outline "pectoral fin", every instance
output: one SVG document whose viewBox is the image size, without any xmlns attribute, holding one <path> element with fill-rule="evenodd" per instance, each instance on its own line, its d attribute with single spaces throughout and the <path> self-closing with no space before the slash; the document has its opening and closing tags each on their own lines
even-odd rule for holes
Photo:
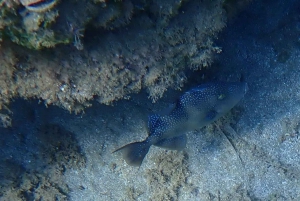
<svg viewBox="0 0 300 201">
<path fill-rule="evenodd" d="M 206 115 L 205 120 L 208 121 L 213 121 L 216 117 L 218 113 L 214 110 L 209 111 Z"/>
</svg>

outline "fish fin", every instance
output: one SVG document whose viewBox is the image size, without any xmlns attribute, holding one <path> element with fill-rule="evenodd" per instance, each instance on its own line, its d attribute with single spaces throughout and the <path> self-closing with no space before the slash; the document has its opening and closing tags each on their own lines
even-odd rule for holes
<svg viewBox="0 0 300 201">
<path fill-rule="evenodd" d="M 211 110 L 206 114 L 205 119 L 205 120 L 210 121 L 214 120 L 217 115 L 217 112 L 215 110 Z"/>
<path fill-rule="evenodd" d="M 153 130 L 154 131 L 158 122 L 160 118 L 160 115 L 154 114 L 155 115 L 150 115 L 148 119 L 148 127 L 151 134 Z"/>
<path fill-rule="evenodd" d="M 163 148 L 173 150 L 182 150 L 186 147 L 187 139 L 186 135 L 182 135 L 180 136 L 179 136 L 171 138 L 166 138 L 161 140 L 155 144 L 153 145 Z"/>
<path fill-rule="evenodd" d="M 123 157 L 128 165 L 135 166 L 141 166 L 143 160 L 148 152 L 151 145 L 151 144 L 148 143 L 143 141 L 144 142 L 136 142 L 128 144 L 114 151 L 113 153 L 119 151 L 122 153 Z"/>
</svg>

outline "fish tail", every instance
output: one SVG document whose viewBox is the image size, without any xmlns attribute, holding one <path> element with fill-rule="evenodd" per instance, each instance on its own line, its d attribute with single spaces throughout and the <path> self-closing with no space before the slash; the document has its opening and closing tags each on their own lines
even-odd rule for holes
<svg viewBox="0 0 300 201">
<path fill-rule="evenodd" d="M 126 163 L 132 166 L 139 166 L 141 165 L 143 160 L 148 152 L 151 145 L 151 144 L 145 141 L 141 141 L 143 142 L 136 142 L 128 144 L 114 151 L 113 153 L 119 151 L 123 154 L 123 158 L 125 159 Z"/>
</svg>

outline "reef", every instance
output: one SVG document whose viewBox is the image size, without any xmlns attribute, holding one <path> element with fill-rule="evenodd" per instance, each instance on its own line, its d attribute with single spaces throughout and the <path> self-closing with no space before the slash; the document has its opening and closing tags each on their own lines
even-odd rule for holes
<svg viewBox="0 0 300 201">
<path fill-rule="evenodd" d="M 201 1 L 191 0 L 178 1 L 173 0 L 169 1 L 140 1 L 130 0 L 105 2 L 100 0 L 87 0 L 83 1 L 69 0 L 64 1 L 14 0 L 3 0 L 0 5 L 0 37 L 2 41 L 0 48 L 0 103 L 2 126 L 6 127 L 11 125 L 9 104 L 14 98 L 35 99 L 46 105 L 56 105 L 72 112 L 78 113 L 84 111 L 85 107 L 91 106 L 91 101 L 96 100 L 104 104 L 110 104 L 119 99 L 130 98 L 130 94 L 146 89 L 149 94 L 149 98 L 155 101 L 163 96 L 164 92 L 169 88 L 180 89 L 188 79 L 187 70 L 199 70 L 210 65 L 214 54 L 222 50 L 213 43 L 219 31 L 226 25 L 226 18 L 223 0 L 212 1 L 208 0 Z"/>
</svg>

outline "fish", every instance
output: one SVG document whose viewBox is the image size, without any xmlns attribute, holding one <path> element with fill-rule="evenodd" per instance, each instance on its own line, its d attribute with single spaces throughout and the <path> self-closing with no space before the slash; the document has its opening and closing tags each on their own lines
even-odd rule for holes
<svg viewBox="0 0 300 201">
<path fill-rule="evenodd" d="M 114 151 L 115 152 L 120 151 L 127 164 L 131 166 L 141 166 L 141 165 L 151 146 L 155 146 L 171 150 L 182 150 L 186 147 L 187 139 L 186 133 L 195 130 L 199 129 L 217 120 L 231 110 L 244 96 L 248 90 L 248 86 L 246 82 L 212 82 L 210 83 L 202 84 L 187 91 L 177 99 L 173 108 L 168 114 L 163 115 L 155 114 L 149 115 L 148 120 L 148 137 L 143 141 L 130 143 Z"/>
</svg>

